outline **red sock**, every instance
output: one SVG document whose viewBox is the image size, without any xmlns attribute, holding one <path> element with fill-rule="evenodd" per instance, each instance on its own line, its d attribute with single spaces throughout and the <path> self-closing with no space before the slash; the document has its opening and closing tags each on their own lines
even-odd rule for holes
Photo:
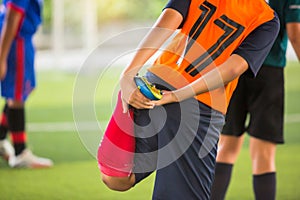
<svg viewBox="0 0 300 200">
<path fill-rule="evenodd" d="M 7 114 L 7 106 L 6 104 L 3 112 L 1 116 L 0 125 L 0 140 L 4 140 L 6 138 L 8 130 Z"/>
<path fill-rule="evenodd" d="M 15 150 L 15 154 L 18 155 L 22 153 L 22 152 L 26 147 L 26 141 L 25 122 L 25 109 L 23 108 L 11 108 L 9 107 L 7 112 L 7 116 L 8 128 L 11 133 L 12 142 L 14 146 Z"/>
<path fill-rule="evenodd" d="M 101 172 L 109 176 L 116 177 L 126 177 L 130 175 L 132 170 L 133 165 L 133 161 L 135 149 L 134 128 L 133 115 L 133 111 L 131 110 L 127 113 L 123 113 L 122 103 L 120 98 L 120 94 L 119 92 L 117 104 L 114 111 L 104 135 L 98 150 L 98 162 Z"/>
</svg>

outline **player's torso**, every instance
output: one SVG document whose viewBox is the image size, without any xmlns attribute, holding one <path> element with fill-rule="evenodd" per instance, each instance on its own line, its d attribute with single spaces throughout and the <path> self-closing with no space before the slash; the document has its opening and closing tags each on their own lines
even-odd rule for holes
<svg viewBox="0 0 300 200">
<path fill-rule="evenodd" d="M 271 50 L 269 55 L 268 55 L 264 64 L 269 66 L 280 67 L 284 67 L 286 64 L 286 55 L 288 40 L 288 38 L 286 30 L 286 23 L 290 21 L 299 22 L 300 22 L 300 0 L 280 0 L 282 1 L 274 0 L 269 0 L 270 5 L 275 11 L 277 13 L 280 20 L 280 30 L 277 38 Z"/>
<path fill-rule="evenodd" d="M 208 1 L 198 0 L 192 0 L 188 16 L 185 24 L 182 29 L 182 33 L 188 36 L 187 45 L 184 51 L 184 59 L 177 70 L 189 80 L 193 81 L 208 71 L 224 62 L 232 53 L 253 30 L 260 25 L 265 22 L 273 19 L 274 15 L 273 11 L 269 7 L 263 0 L 247 1 L 249 0 L 212 0 Z"/>
<path fill-rule="evenodd" d="M 0 10 L 0 27 L 2 30 L 2 25 L 6 15 L 7 9 L 8 4 L 11 4 L 15 8 L 21 12 L 24 12 L 24 18 L 21 25 L 19 34 L 23 35 L 24 36 L 29 36 L 33 35 L 36 31 L 41 22 L 41 16 L 43 4 L 43 0 L 31 0 L 21 1 L 7 0 L 3 0 Z"/>
<path fill-rule="evenodd" d="M 179 41 L 175 41 L 167 51 L 163 52 L 156 62 L 156 66 L 149 70 L 159 76 L 176 88 L 180 88 L 197 79 L 225 61 L 251 32 L 261 24 L 274 18 L 274 11 L 268 6 L 264 0 L 257 0 L 253 1 L 245 0 L 211 0 L 207 1 L 199 0 L 192 0 L 186 21 L 181 30 L 176 38 Z M 204 98 L 202 94 L 198 99 L 202 101 L 210 97 L 210 95 Z M 227 89 L 232 92 L 232 87 Z M 180 60 L 181 55 L 185 58 Z M 210 102 L 204 102 L 210 105 Z"/>
</svg>

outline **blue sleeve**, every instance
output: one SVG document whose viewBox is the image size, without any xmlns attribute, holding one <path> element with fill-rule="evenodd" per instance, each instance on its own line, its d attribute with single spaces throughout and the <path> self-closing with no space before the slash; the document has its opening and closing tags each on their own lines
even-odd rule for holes
<svg viewBox="0 0 300 200">
<path fill-rule="evenodd" d="M 12 5 L 12 7 L 18 9 L 16 10 L 20 10 L 25 11 L 27 8 L 30 1 L 31 0 L 12 0 L 8 3 Z"/>
<path fill-rule="evenodd" d="M 181 28 L 187 16 L 189 8 L 191 1 L 192 0 L 169 0 L 167 4 L 164 9 L 169 8 L 171 8 L 177 11 L 181 14 L 183 18 L 183 21 L 180 26 Z"/>
<path fill-rule="evenodd" d="M 300 0 L 288 0 L 287 3 L 288 1 L 287 5 L 288 4 L 285 11 L 286 15 L 285 17 L 285 21 L 286 23 L 293 22 L 300 22 Z"/>
<path fill-rule="evenodd" d="M 277 14 L 272 20 L 265 23 L 256 28 L 255 30 L 251 32 L 238 48 L 233 52 L 233 54 L 237 54 L 244 58 L 246 60 L 253 75 L 256 76 L 258 72 L 270 50 L 278 34 L 279 28 L 280 28 L 278 16 L 277 18 Z"/>
</svg>

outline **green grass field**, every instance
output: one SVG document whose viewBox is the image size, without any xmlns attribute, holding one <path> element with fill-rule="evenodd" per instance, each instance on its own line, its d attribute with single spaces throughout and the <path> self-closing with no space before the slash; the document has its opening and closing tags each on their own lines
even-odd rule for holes
<svg viewBox="0 0 300 200">
<path fill-rule="evenodd" d="M 92 103 L 83 99 L 75 102 L 73 97 L 75 74 L 58 71 L 40 71 L 38 75 L 38 86 L 28 101 L 26 113 L 28 124 L 28 146 L 38 155 L 48 157 L 54 160 L 55 164 L 54 168 L 33 170 L 29 169 L 10 169 L 5 161 L 0 160 L 0 199 L 6 200 L 23 199 L 34 200 L 38 199 L 51 200 L 61 199 L 116 200 L 151 199 L 154 176 L 149 177 L 130 191 L 121 193 L 108 190 L 100 180 L 100 175 L 94 154 L 102 131 L 91 128 L 87 130 L 85 135 L 84 130 L 76 131 L 73 119 L 72 105 L 80 110 L 82 105 L 82 115 L 86 114 L 84 108 Z M 298 103 L 300 98 L 300 67 L 299 63 L 290 63 L 286 70 L 286 115 L 285 132 L 286 144 L 278 146 L 277 155 L 278 186 L 277 195 L 277 200 L 287 200 L 300 199 L 300 192 L 298 184 L 300 177 L 300 158 L 298 154 L 300 150 L 300 107 Z M 232 181 L 228 192 L 227 199 L 232 200 L 253 200 L 251 165 L 246 141 L 233 173 Z M 109 75 L 99 81 L 99 85 L 95 91 L 95 102 L 94 109 L 95 119 L 101 122 L 100 129 L 104 127 L 112 108 L 110 98 L 103 98 L 103 91 L 110 91 L 119 74 L 108 71 Z M 82 98 L 77 94 L 74 98 Z M 90 142 L 88 136 L 92 137 Z"/>
</svg>

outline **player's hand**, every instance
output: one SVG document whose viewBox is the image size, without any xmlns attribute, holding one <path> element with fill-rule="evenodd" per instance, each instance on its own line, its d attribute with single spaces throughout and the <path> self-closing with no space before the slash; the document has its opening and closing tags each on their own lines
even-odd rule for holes
<svg viewBox="0 0 300 200">
<path fill-rule="evenodd" d="M 160 100 L 155 100 L 150 102 L 152 103 L 156 106 L 158 106 L 171 103 L 178 102 L 178 98 L 175 95 L 173 91 L 164 91 L 166 90 L 162 91 L 163 96 L 162 97 Z"/>
<path fill-rule="evenodd" d="M 146 98 L 140 91 L 136 86 L 136 89 L 130 97 L 129 102 L 129 104 L 135 108 L 140 109 L 153 109 L 154 105 L 154 103 L 152 103 L 150 99 Z"/>
<path fill-rule="evenodd" d="M 122 74 L 120 78 L 120 79 L 121 97 L 123 109 L 123 113 L 127 113 L 129 104 L 129 101 L 130 97 L 136 88 L 133 80 L 133 76 L 128 75 L 124 74 Z"/>
<path fill-rule="evenodd" d="M 133 77 L 135 76 L 122 75 L 121 79 L 120 80 L 121 94 L 123 109 L 123 113 L 126 113 L 128 110 L 128 106 L 129 104 L 135 108 L 140 109 L 152 109 L 154 106 L 154 104 L 140 92 L 135 83 Z"/>
</svg>

